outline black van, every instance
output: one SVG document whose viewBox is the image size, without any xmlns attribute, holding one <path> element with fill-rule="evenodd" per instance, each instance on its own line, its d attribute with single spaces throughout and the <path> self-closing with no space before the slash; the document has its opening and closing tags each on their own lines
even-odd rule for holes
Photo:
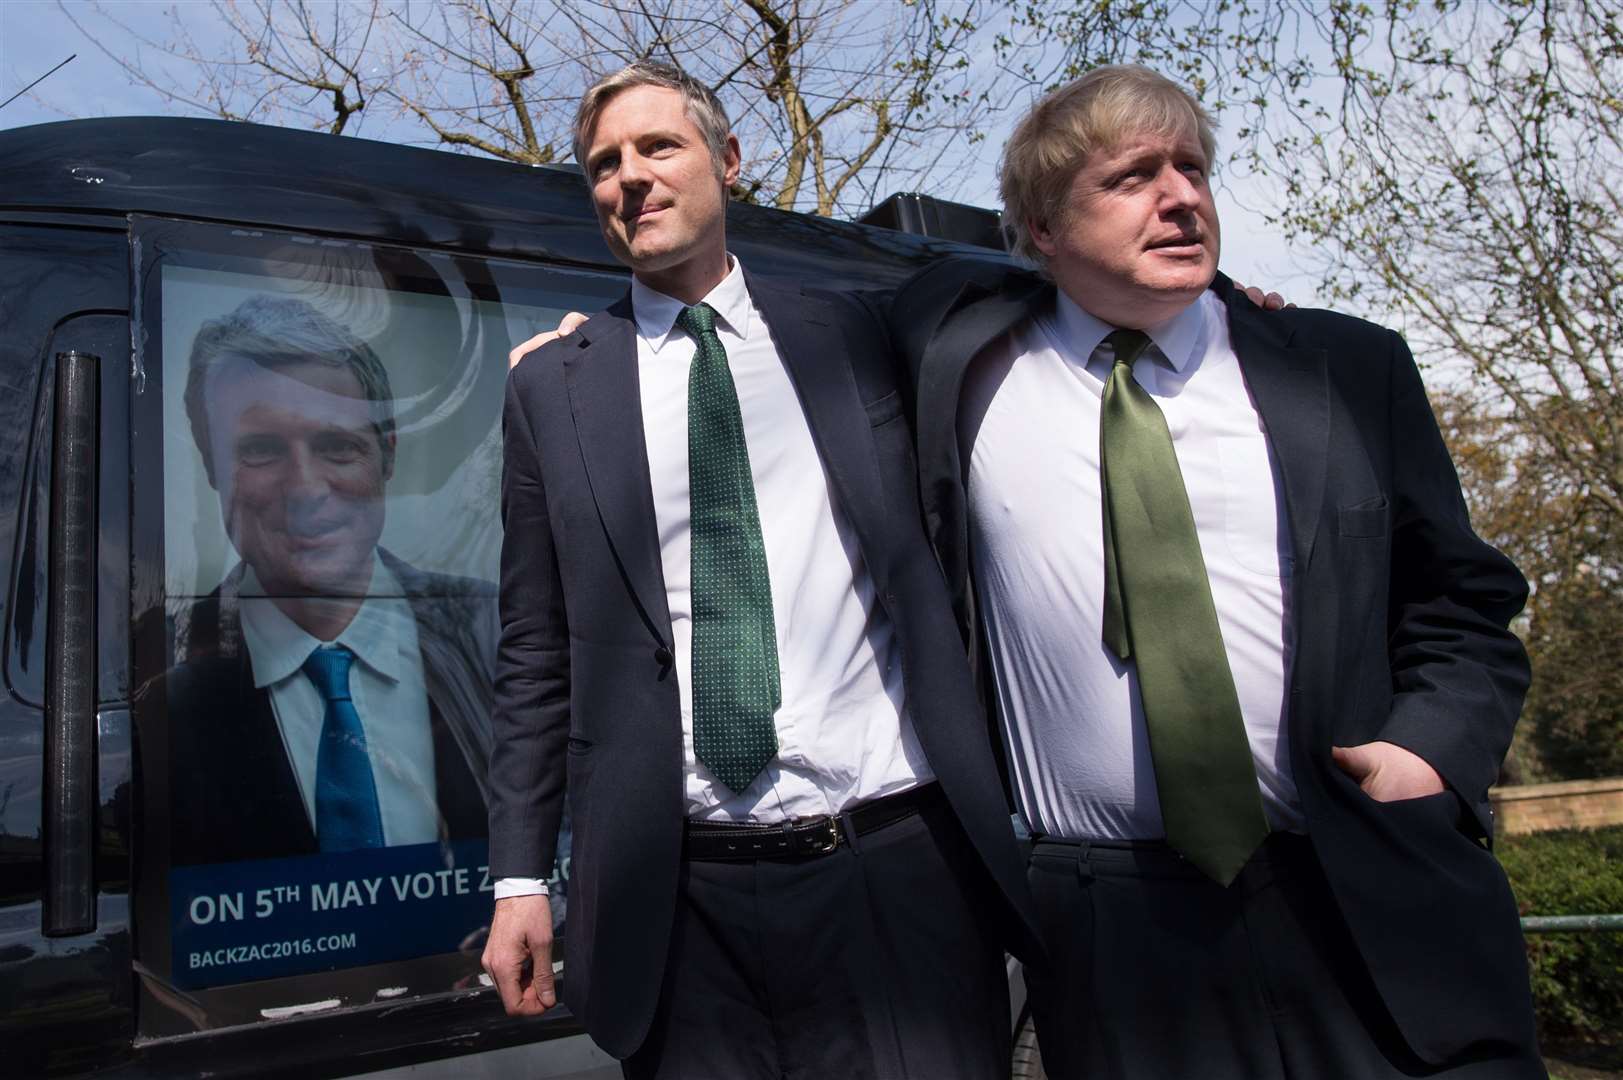
<svg viewBox="0 0 1623 1080">
<path fill-rule="evenodd" d="M 627 273 L 607 255 L 579 175 L 347 138 L 213 120 L 82 120 L 0 132 L 0 558 L 5 692 L 0 693 L 0 1070 L 9 1075 L 342 1075 L 492 1051 L 490 1075 L 618 1076 L 562 1008 L 535 1022 L 506 1018 L 478 963 L 492 902 L 485 864 L 484 788 L 499 519 L 497 426 L 509 348 L 572 309 L 597 311 L 625 291 Z M 834 287 L 884 288 L 957 244 L 881 229 L 738 205 L 729 218 L 730 245 L 749 266 Z M 401 720 L 368 738 L 379 831 L 362 846 L 324 851 L 315 839 L 328 768 L 320 721 L 335 699 L 305 667 L 310 626 L 337 611 L 348 621 L 349 691 Z M 554 871 L 555 917 L 567 924 L 568 855 Z M 320 371 L 288 373 L 288 356 L 322 356 Z"/>
</svg>

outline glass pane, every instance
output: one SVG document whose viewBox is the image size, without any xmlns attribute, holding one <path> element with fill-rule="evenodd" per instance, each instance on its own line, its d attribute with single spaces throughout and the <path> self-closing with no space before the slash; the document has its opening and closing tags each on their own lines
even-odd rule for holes
<svg viewBox="0 0 1623 1080">
<path fill-rule="evenodd" d="M 161 425 L 161 496 L 136 461 L 138 550 L 161 530 L 161 612 L 136 657 L 161 662 L 162 707 L 137 705 L 137 722 L 162 794 L 148 793 L 147 826 L 162 829 L 168 899 L 159 915 L 168 933 L 142 938 L 149 992 L 167 1008 L 143 1010 L 142 1029 L 151 1034 L 278 1018 L 316 1004 L 331 1008 L 474 986 L 492 899 L 486 865 L 485 776 L 489 753 L 499 545 L 500 409 L 510 348 L 571 309 L 596 310 L 624 292 L 621 278 L 298 237 L 163 225 L 146 225 L 141 365 L 136 446 L 153 418 Z M 556 918 L 567 912 L 567 878 L 557 873 Z M 137 556 L 137 577 L 160 575 Z M 158 504 L 162 522 L 142 520 Z"/>
</svg>

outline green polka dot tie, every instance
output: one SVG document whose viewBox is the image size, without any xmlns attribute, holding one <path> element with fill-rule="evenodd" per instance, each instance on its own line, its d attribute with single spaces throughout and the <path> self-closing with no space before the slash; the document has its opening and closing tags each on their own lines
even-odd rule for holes
<svg viewBox="0 0 1623 1080">
<path fill-rule="evenodd" d="M 690 485 L 693 740 L 696 757 L 731 791 L 743 792 L 778 751 L 773 717 L 781 698 L 773 609 L 765 553 L 739 405 L 723 345 L 715 331 L 715 311 L 701 303 L 681 311 L 676 324 L 698 343 L 689 378 L 689 463 Z"/>
<path fill-rule="evenodd" d="M 1191 508 L 1166 420 L 1155 400 L 1134 380 L 1132 364 L 1152 343 L 1140 330 L 1116 330 L 1105 340 L 1114 357 L 1101 402 L 1101 477 L 1106 572 L 1103 641 L 1123 661 L 1134 658 L 1167 842 L 1204 873 L 1226 887 L 1269 833 L 1243 719 L 1225 649 Z"/>
</svg>

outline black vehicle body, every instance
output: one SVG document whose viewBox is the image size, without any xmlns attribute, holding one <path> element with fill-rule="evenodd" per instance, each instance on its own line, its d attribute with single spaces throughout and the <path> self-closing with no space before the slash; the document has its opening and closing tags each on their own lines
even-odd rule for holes
<svg viewBox="0 0 1623 1080">
<path fill-rule="evenodd" d="M 492 991 L 466 975 L 478 951 L 466 945 L 418 986 L 427 959 L 375 959 L 363 980 L 330 966 L 251 980 L 252 992 L 204 979 L 182 986 L 174 905 L 166 897 L 181 870 L 168 789 L 189 779 L 170 775 L 165 675 L 175 666 L 176 614 L 193 610 L 169 594 L 174 555 L 164 545 L 210 529 L 212 558 L 231 557 L 200 472 L 186 473 L 198 497 L 173 477 L 186 432 L 164 408 L 163 336 L 182 299 L 211 296 L 216 314 L 259 280 L 335 264 L 352 277 L 346 298 L 380 297 L 392 312 L 462 313 L 461 337 L 449 329 L 445 357 L 463 366 L 455 381 L 422 366 L 401 423 L 434 437 L 443 416 L 476 417 L 462 406 L 504 379 L 502 309 L 522 301 L 543 330 L 545 313 L 622 291 L 626 275 L 605 250 L 579 174 L 326 135 L 219 121 L 142 118 L 74 121 L 0 132 L 0 563 L 4 584 L 4 691 L 0 693 L 0 1063 L 7 1075 L 337 1075 L 580 1035 L 562 1009 L 538 1022 L 505 1018 Z M 883 289 L 960 244 L 738 204 L 729 211 L 729 246 L 753 270 L 838 288 Z M 419 461 L 426 501 L 463 483 L 448 465 Z M 477 430 L 456 435 L 458 447 L 479 447 Z M 69 424 L 90 432 L 74 448 Z M 321 1000 L 300 1000 L 302 979 Z"/>
</svg>

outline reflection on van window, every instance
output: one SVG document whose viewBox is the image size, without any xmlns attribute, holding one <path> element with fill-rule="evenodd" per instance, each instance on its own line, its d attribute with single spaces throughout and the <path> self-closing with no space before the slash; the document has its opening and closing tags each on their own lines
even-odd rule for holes
<svg viewBox="0 0 1623 1080">
<path fill-rule="evenodd" d="M 486 783 L 498 618 L 500 411 L 509 349 L 571 309 L 596 310 L 624 289 L 619 279 L 289 237 L 251 237 L 193 226 L 164 225 L 152 251 L 158 300 L 142 314 L 148 340 L 161 340 L 164 672 L 161 710 L 136 699 L 137 719 L 166 744 L 168 845 L 166 935 L 144 935 L 144 986 L 168 1008 L 144 1011 L 143 1031 L 158 1034 L 267 1019 L 284 1007 L 319 999 L 360 1005 L 385 988 L 391 995 L 439 992 L 474 985 L 493 900 L 487 865 Z M 552 882 L 560 934 L 568 900 L 566 834 Z M 154 502 L 137 498 L 138 518 Z"/>
</svg>

